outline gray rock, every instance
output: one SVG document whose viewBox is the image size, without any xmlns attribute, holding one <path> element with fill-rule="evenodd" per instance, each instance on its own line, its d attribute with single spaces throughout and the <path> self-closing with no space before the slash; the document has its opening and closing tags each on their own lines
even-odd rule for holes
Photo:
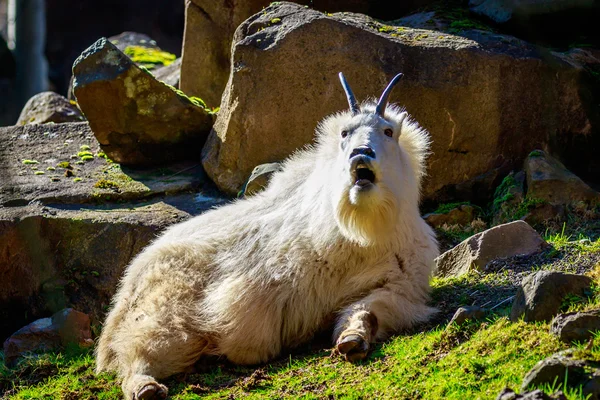
<svg viewBox="0 0 600 400">
<path fill-rule="evenodd" d="M 539 362 L 527 373 L 523 380 L 521 391 L 525 391 L 532 386 L 540 386 L 545 384 L 552 385 L 556 382 L 562 383 L 567 379 L 567 386 L 575 386 L 588 378 L 585 370 L 586 362 L 581 360 L 576 360 L 560 354 L 556 354 Z"/>
<path fill-rule="evenodd" d="M 125 52 L 126 48 L 131 46 L 135 46 L 142 47 L 150 49 L 160 50 L 160 49 L 155 40 L 154 40 L 149 36 L 145 34 L 136 32 L 127 31 L 120 34 L 109 37 L 108 40 L 120 50 L 120 51 Z"/>
<path fill-rule="evenodd" d="M 213 116 L 198 102 L 192 100 L 173 88 L 158 81 L 148 72 L 139 68 L 125 55 L 106 39 L 102 38 L 83 52 L 73 65 L 74 82 L 73 87 L 79 106 L 89 121 L 91 128 L 103 149 L 110 158 L 118 162 L 129 165 L 153 165 L 182 160 L 199 160 L 200 151 L 212 126 Z"/>
<path fill-rule="evenodd" d="M 276 172 L 281 170 L 281 163 L 269 163 L 260 165 L 254 168 L 250 177 L 247 182 L 244 186 L 243 193 L 244 196 L 250 196 L 255 194 L 263 190 L 267 186 L 270 179 L 272 175 Z"/>
<path fill-rule="evenodd" d="M 76 344 L 82 346 L 88 346 L 93 345 L 93 341 L 91 337 L 90 320 L 87 314 L 68 308 L 55 313 L 52 317 L 37 320 L 26 326 L 20 329 L 8 338 L 4 343 L 4 358 L 7 365 L 12 365 L 20 357 L 28 353 L 37 352 L 49 351 L 58 349 L 69 344 Z"/>
<path fill-rule="evenodd" d="M 584 69 L 574 61 L 566 61 L 545 50 L 511 37 L 478 30 L 464 30 L 458 35 L 406 27 L 383 25 L 363 15 L 344 13 L 329 15 L 288 2 L 277 2 L 243 22 L 236 31 L 231 58 L 233 65 L 214 128 L 203 150 L 203 164 L 208 174 L 221 190 L 233 195 L 238 193 L 255 166 L 274 160 L 281 160 L 313 140 L 315 126 L 325 116 L 349 107 L 336 74 L 343 70 L 358 99 L 379 95 L 392 75 L 398 72 L 406 74 L 390 100 L 404 106 L 432 135 L 432 155 L 429 160 L 428 178 L 423 187 L 424 198 L 429 199 L 501 166 L 509 170 L 521 166 L 526 155 L 540 143 L 548 143 L 546 132 L 571 132 L 574 142 L 588 134 L 594 123 L 588 115 L 590 109 L 580 91 Z M 183 69 L 188 56 L 184 52 Z"/>
<path fill-rule="evenodd" d="M 455 313 L 448 325 L 450 325 L 454 323 L 458 325 L 462 324 L 468 320 L 475 319 L 480 319 L 484 317 L 487 311 L 481 307 L 473 306 L 465 306 L 459 308 Z"/>
<path fill-rule="evenodd" d="M 596 204 L 600 203 L 600 193 L 595 191 L 570 171 L 559 161 L 545 152 L 540 150 L 536 150 L 531 152 L 525 161 L 525 169 L 527 180 L 527 198 L 543 200 L 553 205 L 564 205 L 579 201 Z"/>
<path fill-rule="evenodd" d="M 550 332 L 559 337 L 561 341 L 569 343 L 576 341 L 586 341 L 593 337 L 595 332 L 600 331 L 600 311 L 593 312 L 578 312 L 558 315 L 552 320 Z"/>
<path fill-rule="evenodd" d="M 471 270 L 483 270 L 487 263 L 493 260 L 519 255 L 528 255 L 537 253 L 547 245 L 541 236 L 524 221 L 515 221 L 510 223 L 497 226 L 472 236 L 436 258 L 436 275 L 445 277 L 450 276 L 460 276 L 467 273 Z"/>
<path fill-rule="evenodd" d="M 433 227 L 440 227 L 444 225 L 451 225 L 455 224 L 462 225 L 468 225 L 474 220 L 474 206 L 464 204 L 444 213 L 430 213 L 423 216 L 423 218 L 427 223 Z"/>
<path fill-rule="evenodd" d="M 158 80 L 176 88 L 179 88 L 180 77 L 181 67 L 181 63 L 182 59 L 178 58 L 172 63 L 167 66 L 160 67 L 155 69 L 151 71 L 155 78 Z"/>
<path fill-rule="evenodd" d="M 178 162 L 157 167 L 129 169 L 102 157 L 101 147 L 87 123 L 66 123 L 51 125 L 31 125 L 0 128 L 0 206 L 26 205 L 32 201 L 72 203 L 96 203 L 100 201 L 122 201 L 146 198 L 167 193 L 174 194 L 198 190 L 206 184 L 207 179 L 198 162 Z M 91 159 L 82 162 L 82 149 L 92 154 Z M 68 169 L 62 166 L 69 164 Z"/>
<path fill-rule="evenodd" d="M 550 321 L 559 311 L 563 300 L 567 295 L 588 296 L 592 282 L 591 278 L 582 275 L 568 274 L 560 272 L 548 271 L 538 271 L 524 278 L 513 302 L 510 318 L 513 322 L 522 317 L 526 322 L 541 321 Z"/>
<path fill-rule="evenodd" d="M 85 120 L 77 105 L 72 103 L 64 97 L 54 92 L 42 92 L 32 97 L 25 105 L 17 121 L 17 125 L 55 123 L 76 122 L 80 122 Z"/>
</svg>

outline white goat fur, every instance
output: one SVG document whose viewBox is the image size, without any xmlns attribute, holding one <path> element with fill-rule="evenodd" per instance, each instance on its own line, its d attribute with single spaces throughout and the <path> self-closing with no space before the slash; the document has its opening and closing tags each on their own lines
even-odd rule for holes
<svg viewBox="0 0 600 400">
<path fill-rule="evenodd" d="M 252 364 L 265 362 L 277 356 L 282 350 L 305 342 L 333 322 L 333 341 L 338 344 L 349 335 L 357 335 L 367 343 L 385 339 L 391 334 L 426 320 L 435 310 L 427 306 L 430 273 L 438 251 L 434 233 L 420 217 L 418 208 L 420 185 L 429 144 L 427 133 L 396 106 L 387 106 L 384 119 L 374 114 L 374 104 L 361 104 L 361 113 L 354 116 L 348 111 L 329 116 L 318 126 L 316 144 L 296 153 L 286 161 L 282 170 L 274 175 L 268 188 L 253 197 L 218 208 L 171 227 L 134 259 L 124 274 L 97 346 L 97 371 L 115 370 L 122 379 L 125 398 L 138 398 L 141 388 L 151 385 L 167 390 L 154 380 L 184 371 L 203 355 L 223 355 L 234 363 Z M 377 178 L 377 186 L 364 195 L 355 190 L 346 152 L 340 146 L 342 129 L 351 131 L 350 146 L 369 144 L 378 155 L 374 168 Z M 382 133 L 384 127 L 391 127 L 395 134 L 391 139 Z"/>
</svg>

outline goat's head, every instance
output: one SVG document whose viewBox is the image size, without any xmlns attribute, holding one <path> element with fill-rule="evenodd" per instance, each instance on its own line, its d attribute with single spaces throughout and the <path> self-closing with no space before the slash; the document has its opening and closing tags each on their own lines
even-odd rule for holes
<svg viewBox="0 0 600 400">
<path fill-rule="evenodd" d="M 336 211 L 336 218 L 343 233 L 350 239 L 366 245 L 384 241 L 385 237 L 394 234 L 390 231 L 397 226 L 398 219 L 409 215 L 404 213 L 414 213 L 418 206 L 420 180 L 423 173 L 423 164 L 428 148 L 428 136 L 402 109 L 388 104 L 390 92 L 403 75 L 399 73 L 386 87 L 378 102 L 367 102 L 359 105 L 341 72 L 340 78 L 350 106 L 348 111 L 336 114 L 324 120 L 319 129 L 319 145 L 330 157 L 334 207 Z"/>
</svg>

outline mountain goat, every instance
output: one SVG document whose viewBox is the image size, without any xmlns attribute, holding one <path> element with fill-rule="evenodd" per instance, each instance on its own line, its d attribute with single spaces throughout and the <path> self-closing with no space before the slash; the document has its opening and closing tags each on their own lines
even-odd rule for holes
<svg viewBox="0 0 600 400">
<path fill-rule="evenodd" d="M 420 186 L 429 144 L 428 134 L 402 110 L 388 104 L 389 93 L 402 75 L 397 75 L 385 89 L 378 102 L 358 104 L 344 77 L 339 73 L 351 109 L 327 117 L 317 127 L 316 144 L 291 156 L 264 191 L 254 196 L 213 210 L 171 227 L 132 261 L 126 271 L 115 296 L 96 349 L 97 371 L 115 370 L 121 378 L 125 399 L 166 398 L 167 388 L 155 380 L 183 371 L 204 355 L 219 355 L 239 364 L 263 363 L 277 356 L 282 350 L 306 342 L 318 331 L 332 327 L 336 350 L 350 361 L 365 358 L 372 343 L 427 319 L 436 310 L 427 306 L 430 272 L 438 252 L 435 234 L 421 218 L 418 209 Z"/>
</svg>

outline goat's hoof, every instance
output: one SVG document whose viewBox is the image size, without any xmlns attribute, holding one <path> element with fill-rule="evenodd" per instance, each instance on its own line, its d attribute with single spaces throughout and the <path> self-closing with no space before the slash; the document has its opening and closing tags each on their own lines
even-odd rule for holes
<svg viewBox="0 0 600 400">
<path fill-rule="evenodd" d="M 352 362 L 364 359 L 367 355 L 369 348 L 369 344 L 364 338 L 357 334 L 350 334 L 340 338 L 336 346 L 337 351 L 344 356 L 346 360 Z"/>
<path fill-rule="evenodd" d="M 166 398 L 168 391 L 166 386 L 155 383 L 148 383 L 136 392 L 133 397 L 134 400 L 161 400 Z"/>
</svg>

